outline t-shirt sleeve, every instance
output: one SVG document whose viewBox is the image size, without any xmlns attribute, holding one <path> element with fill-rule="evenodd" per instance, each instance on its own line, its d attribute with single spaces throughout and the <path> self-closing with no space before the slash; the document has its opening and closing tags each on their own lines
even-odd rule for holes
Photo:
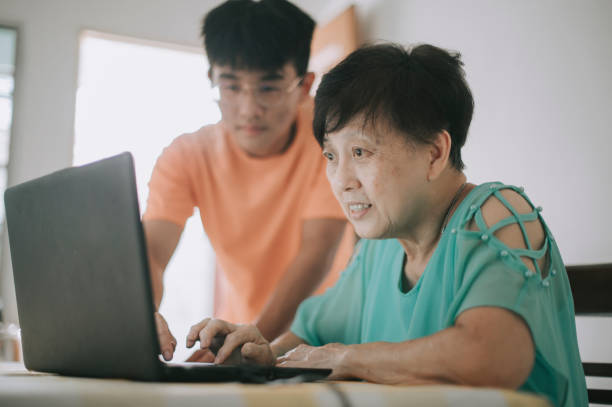
<svg viewBox="0 0 612 407">
<path fill-rule="evenodd" d="M 167 220 L 175 223 L 183 227 L 185 222 L 193 213 L 196 204 L 193 190 L 191 185 L 187 166 L 189 162 L 182 136 L 173 141 L 169 146 L 165 148 L 155 164 L 149 184 L 149 194 L 143 220 Z"/>
<path fill-rule="evenodd" d="M 546 314 L 545 310 L 548 297 L 546 293 L 547 288 L 551 283 L 562 283 L 553 281 L 551 275 L 543 275 L 530 270 L 521 258 L 521 250 L 510 248 L 487 230 L 475 230 L 461 229 L 456 231 L 457 235 L 456 243 L 455 270 L 459 270 L 456 276 L 455 299 L 449 315 L 452 319 L 451 324 L 463 312 L 471 308 L 489 306 L 504 308 L 521 316 L 532 332 L 542 321 L 542 316 Z M 552 287 L 553 291 L 563 287 Z"/>
<path fill-rule="evenodd" d="M 313 178 L 313 181 L 309 190 L 309 195 L 304 207 L 302 218 L 305 219 L 330 218 L 334 218 L 347 219 L 333 193 L 326 175 L 324 158 L 321 156 L 320 160 L 317 164 L 316 172 Z"/>
<path fill-rule="evenodd" d="M 532 309 L 528 303 L 538 294 L 534 279 L 530 280 L 530 273 L 528 269 L 520 259 L 512 253 L 510 249 L 500 242 L 484 242 L 478 232 L 468 231 L 458 231 L 460 235 L 457 240 L 458 255 L 456 269 L 463 271 L 457 282 L 458 288 L 452 317 L 456 319 L 461 313 L 470 308 L 486 306 L 494 306 L 504 308 L 519 314 L 529 324 L 532 320 Z"/>
<path fill-rule="evenodd" d="M 352 344 L 359 343 L 364 297 L 364 271 L 363 262 L 360 255 L 363 240 L 357 244 L 352 258 L 346 269 L 342 272 L 338 281 L 322 295 L 310 297 L 303 301 L 299 307 L 291 327 L 291 332 L 312 346 L 321 346 L 328 343 L 335 343 Z"/>
</svg>

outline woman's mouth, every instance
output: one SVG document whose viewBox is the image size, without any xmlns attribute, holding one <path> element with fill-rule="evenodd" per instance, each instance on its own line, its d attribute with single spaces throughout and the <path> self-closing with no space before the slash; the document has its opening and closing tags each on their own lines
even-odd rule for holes
<svg viewBox="0 0 612 407">
<path fill-rule="evenodd" d="M 348 203 L 349 214 L 350 218 L 357 220 L 365 216 L 369 210 L 372 206 L 372 204 L 360 203 L 350 203 L 349 205 Z"/>
</svg>

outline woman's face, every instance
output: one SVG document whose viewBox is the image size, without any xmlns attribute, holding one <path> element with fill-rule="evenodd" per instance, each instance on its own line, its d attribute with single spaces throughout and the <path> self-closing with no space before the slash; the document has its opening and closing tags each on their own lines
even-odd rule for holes
<svg viewBox="0 0 612 407">
<path fill-rule="evenodd" d="M 429 149 L 425 146 L 410 142 L 398 131 L 387 125 L 380 119 L 380 125 L 367 127 L 362 126 L 361 120 L 355 120 L 339 131 L 329 134 L 324 138 L 323 153 L 327 160 L 327 176 L 335 195 L 358 235 L 364 238 L 401 238 L 417 224 L 428 208 L 426 196 L 427 173 L 430 161 Z"/>
</svg>

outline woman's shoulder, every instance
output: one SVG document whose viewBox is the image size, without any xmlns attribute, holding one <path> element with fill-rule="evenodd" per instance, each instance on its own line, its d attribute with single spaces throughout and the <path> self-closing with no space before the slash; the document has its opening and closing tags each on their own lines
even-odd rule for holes
<svg viewBox="0 0 612 407">
<path fill-rule="evenodd" d="M 535 213 L 540 212 L 542 208 L 533 204 L 526 192 L 524 187 L 504 183 L 495 181 L 497 182 L 489 182 L 478 185 L 468 194 L 457 210 L 457 216 L 459 218 L 460 227 L 465 227 L 470 220 L 475 220 L 476 215 L 484 215 L 491 223 L 495 223 L 507 215 L 530 212 Z"/>
<path fill-rule="evenodd" d="M 525 188 L 522 186 L 518 186 L 497 181 L 479 184 L 475 186 L 471 192 L 466 197 L 464 201 L 471 207 L 481 207 L 492 195 L 496 195 L 497 192 L 502 192 L 513 195 L 522 197 L 530 203 L 530 200 L 525 192 Z"/>
<path fill-rule="evenodd" d="M 542 208 L 533 204 L 523 188 L 498 182 L 492 182 L 479 185 L 471 191 L 462 204 L 462 209 L 453 223 L 453 231 L 461 231 L 461 236 L 469 240 L 480 241 L 508 260 L 513 262 L 528 273 L 547 274 L 546 270 L 552 266 L 545 255 L 554 247 L 552 234 L 544 221 L 541 214 Z"/>
</svg>

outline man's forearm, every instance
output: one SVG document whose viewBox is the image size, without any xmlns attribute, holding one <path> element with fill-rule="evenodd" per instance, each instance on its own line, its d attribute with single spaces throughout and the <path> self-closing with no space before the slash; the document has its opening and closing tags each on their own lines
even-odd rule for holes
<svg viewBox="0 0 612 407">
<path fill-rule="evenodd" d="M 150 259 L 149 261 L 150 275 L 153 294 L 154 303 L 155 307 L 155 311 L 158 311 L 160 306 L 163 294 L 163 271 L 154 261 Z"/>
<path fill-rule="evenodd" d="M 151 281 L 155 310 L 158 310 L 162 299 L 163 291 L 163 272 L 173 254 L 182 232 L 183 227 L 169 221 L 159 220 L 144 220 L 142 224 L 145 233 Z"/>
<path fill-rule="evenodd" d="M 269 340 L 273 340 L 288 329 L 294 317 L 296 311 L 300 303 L 313 292 L 321 282 L 327 271 L 325 267 L 320 267 L 316 270 L 311 270 L 311 273 L 302 273 L 307 275 L 294 276 L 292 272 L 281 280 L 271 298 L 266 305 L 256 325 L 264 337 Z"/>
<path fill-rule="evenodd" d="M 311 219 L 304 222 L 303 226 L 301 244 L 298 254 L 281 279 L 260 315 L 259 319 L 256 324 L 260 331 L 267 340 L 272 340 L 287 330 L 294 317 L 298 305 L 318 287 L 333 264 L 336 252 L 346 228 L 346 221 L 342 219 Z"/>
<path fill-rule="evenodd" d="M 313 293 L 324 278 L 333 262 L 333 253 L 319 257 L 300 254 L 278 284 L 270 299 L 264 308 L 256 325 L 264 337 L 269 340 L 275 339 L 289 328 L 299 304 L 307 297 Z"/>
</svg>

